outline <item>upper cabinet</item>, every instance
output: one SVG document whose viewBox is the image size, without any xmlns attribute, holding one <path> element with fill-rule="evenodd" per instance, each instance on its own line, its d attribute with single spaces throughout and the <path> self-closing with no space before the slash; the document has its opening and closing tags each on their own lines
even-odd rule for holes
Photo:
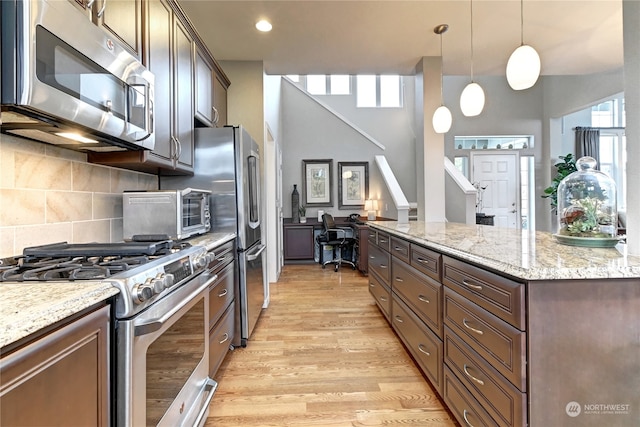
<svg viewBox="0 0 640 427">
<path fill-rule="evenodd" d="M 213 58 L 202 45 L 196 43 L 195 56 L 196 90 L 195 115 L 198 120 L 206 126 L 213 127 L 221 127 L 227 125 L 227 89 L 230 83 Z"/>
<path fill-rule="evenodd" d="M 175 0 L 142 1 L 144 23 L 142 59 L 145 65 L 155 76 L 154 95 L 155 146 L 152 151 L 90 152 L 87 159 L 91 162 L 162 175 L 188 175 L 193 173 L 194 160 L 194 126 L 221 126 L 226 124 L 226 91 L 230 83 Z M 121 2 L 108 0 L 108 4 Z"/>
<path fill-rule="evenodd" d="M 68 0 L 81 10 L 93 23 L 101 27 L 108 33 L 114 36 L 122 46 L 126 48 L 137 57 L 141 57 L 141 50 L 142 45 L 141 41 L 142 25 L 141 0 Z"/>
</svg>

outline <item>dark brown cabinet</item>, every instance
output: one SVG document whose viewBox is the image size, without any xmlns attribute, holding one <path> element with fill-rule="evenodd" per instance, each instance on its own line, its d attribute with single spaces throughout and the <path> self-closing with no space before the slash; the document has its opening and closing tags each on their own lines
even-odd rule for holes
<svg viewBox="0 0 640 427">
<path fill-rule="evenodd" d="M 154 92 L 154 110 L 155 146 L 152 151 L 132 151 L 109 153 L 90 153 L 88 159 L 92 162 L 153 173 L 166 175 L 193 174 L 194 156 L 194 45 L 193 36 L 185 18 L 176 3 L 164 0 L 145 2 L 145 20 L 146 24 L 144 64 L 155 75 Z"/>
<path fill-rule="evenodd" d="M 217 258 L 209 266 L 210 274 L 214 274 L 218 277 L 209 287 L 209 377 L 215 379 L 219 367 L 228 353 L 234 339 L 236 331 L 235 318 L 235 291 L 238 278 L 237 264 L 235 260 L 235 244 L 233 240 L 214 249 Z"/>
<path fill-rule="evenodd" d="M 314 225 L 310 224 L 294 224 L 290 223 L 284 225 L 283 231 L 284 247 L 284 257 L 285 263 L 288 261 L 304 261 L 313 262 L 315 252 Z"/>
<path fill-rule="evenodd" d="M 110 318 L 108 306 L 102 306 L 94 311 L 73 320 L 56 330 L 3 356 L 0 365 L 0 374 L 2 381 L 0 387 L 0 425 L 7 426 L 110 426 L 108 366 L 109 362 L 109 328 Z"/>
<path fill-rule="evenodd" d="M 142 25 L 141 0 L 119 0 L 115 1 L 109 0 L 68 0 L 73 4 L 90 20 L 95 24 L 99 26 L 109 34 L 115 37 L 119 43 L 137 57 L 141 58 L 141 43 Z"/>
</svg>

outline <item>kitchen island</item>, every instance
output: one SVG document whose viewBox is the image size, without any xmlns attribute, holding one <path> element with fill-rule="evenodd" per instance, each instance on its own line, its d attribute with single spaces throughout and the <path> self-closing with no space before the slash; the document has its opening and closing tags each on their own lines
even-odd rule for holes
<svg viewBox="0 0 640 427">
<path fill-rule="evenodd" d="M 625 255 L 626 245 L 620 244 L 615 248 L 586 248 L 561 245 L 549 233 L 524 231 L 480 225 L 469 226 L 455 223 L 439 223 L 378 221 L 370 223 L 370 291 L 402 341 L 462 425 L 557 426 L 637 426 L 640 422 L 640 265 L 640 257 Z"/>
</svg>

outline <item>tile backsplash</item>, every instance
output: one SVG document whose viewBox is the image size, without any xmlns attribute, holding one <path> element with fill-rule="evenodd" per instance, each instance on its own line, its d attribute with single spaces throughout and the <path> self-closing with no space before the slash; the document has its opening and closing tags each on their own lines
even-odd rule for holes
<svg viewBox="0 0 640 427">
<path fill-rule="evenodd" d="M 21 254 L 24 247 L 64 241 L 71 243 L 102 242 L 116 242 L 122 240 L 122 192 L 126 190 L 158 190 L 158 181 L 156 175 L 142 173 L 87 163 L 86 154 L 0 133 L 0 258 Z"/>
</svg>

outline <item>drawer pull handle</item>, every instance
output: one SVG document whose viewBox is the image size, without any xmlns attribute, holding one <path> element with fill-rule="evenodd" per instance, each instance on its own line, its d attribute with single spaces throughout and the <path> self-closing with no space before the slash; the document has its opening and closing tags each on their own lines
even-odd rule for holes
<svg viewBox="0 0 640 427">
<path fill-rule="evenodd" d="M 421 301 L 426 303 L 430 303 L 430 300 L 424 296 L 423 295 L 419 295 L 418 298 Z"/>
<path fill-rule="evenodd" d="M 380 297 L 380 300 L 384 302 L 386 302 L 389 300 L 385 297 Z"/>
<path fill-rule="evenodd" d="M 227 333 L 225 333 L 222 340 L 218 342 L 220 343 L 218 344 L 223 344 L 225 342 L 229 339 L 229 334 Z"/>
<path fill-rule="evenodd" d="M 369 256 L 370 259 L 375 259 L 375 256 Z"/>
<path fill-rule="evenodd" d="M 398 315 L 396 315 L 395 318 L 396 321 L 400 323 L 404 323 L 403 319 Z"/>
<path fill-rule="evenodd" d="M 468 329 L 480 335 L 483 335 L 484 333 L 483 331 L 472 327 L 467 324 L 467 319 L 463 319 L 463 325 Z"/>
<path fill-rule="evenodd" d="M 404 281 L 403 279 L 399 277 L 395 277 L 395 281 L 400 282 L 404 282 Z"/>
<path fill-rule="evenodd" d="M 387 240 L 383 239 L 378 240 L 381 242 L 379 243 L 387 243 Z"/>
<path fill-rule="evenodd" d="M 429 264 L 429 260 L 419 257 L 417 259 L 418 262 L 425 264 Z"/>
<path fill-rule="evenodd" d="M 228 290 L 229 289 L 225 289 L 217 295 L 219 296 L 217 297 L 224 297 L 226 294 L 227 296 Z"/>
<path fill-rule="evenodd" d="M 466 409 L 464 410 L 463 411 L 463 416 L 464 420 L 469 427 L 475 427 L 468 421 L 467 416 L 468 411 Z"/>
<path fill-rule="evenodd" d="M 483 289 L 482 286 L 476 285 L 473 284 L 468 281 L 466 280 L 468 279 L 463 279 L 462 282 L 464 285 L 470 288 L 477 290 L 481 290 Z"/>
<path fill-rule="evenodd" d="M 384 269 L 388 268 L 388 266 L 384 264 L 380 264 L 380 267 Z"/>
<path fill-rule="evenodd" d="M 466 364 L 464 364 L 463 369 L 465 374 L 470 378 L 477 383 L 481 385 L 484 385 L 484 381 L 477 378 L 472 375 L 468 372 L 468 368 Z"/>
<path fill-rule="evenodd" d="M 371 283 L 368 285 L 372 288 L 376 287 L 375 286 L 375 284 Z"/>
<path fill-rule="evenodd" d="M 396 251 L 400 251 L 404 252 L 404 248 L 403 247 L 399 247 L 398 246 L 394 247 L 395 252 Z"/>
<path fill-rule="evenodd" d="M 419 344 L 418 346 L 418 350 L 423 353 L 427 356 L 431 356 L 430 352 L 429 352 L 425 350 L 425 346 L 423 344 Z"/>
</svg>

